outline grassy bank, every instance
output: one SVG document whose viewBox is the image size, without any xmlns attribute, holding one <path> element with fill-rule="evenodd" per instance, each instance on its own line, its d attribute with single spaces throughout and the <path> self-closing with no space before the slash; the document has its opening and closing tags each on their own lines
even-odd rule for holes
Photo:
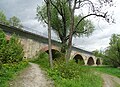
<svg viewBox="0 0 120 87">
<path fill-rule="evenodd" d="M 42 53 L 32 62 L 39 64 L 41 68 L 45 70 L 45 72 L 46 70 L 48 75 L 53 81 L 54 79 L 55 85 L 57 87 L 101 87 L 102 85 L 102 78 L 101 80 L 100 76 L 93 74 L 95 73 L 91 70 L 93 69 L 84 68 L 72 61 L 67 64 L 60 60 L 61 61 L 54 62 L 54 68 L 52 69 L 49 68 L 48 55 L 44 53 Z"/>
<path fill-rule="evenodd" d="M 105 73 L 115 76 L 119 77 L 120 79 L 120 69 L 111 67 L 109 66 L 100 66 L 96 67 L 93 67 L 95 70 Z"/>
<path fill-rule="evenodd" d="M 68 79 L 62 78 L 51 76 L 51 77 L 56 79 L 54 79 L 56 87 L 102 87 L 102 81 L 100 77 L 96 75 L 92 74 L 86 73 L 83 74 L 83 72 L 79 72 L 82 73 L 80 77 L 79 75 L 79 79 Z"/>
<path fill-rule="evenodd" d="M 28 63 L 27 61 L 23 61 L 18 63 L 12 64 L 3 64 L 1 69 L 0 70 L 0 87 L 9 87 L 9 81 L 15 78 L 18 73 L 23 69 L 26 67 L 27 67 Z"/>
</svg>

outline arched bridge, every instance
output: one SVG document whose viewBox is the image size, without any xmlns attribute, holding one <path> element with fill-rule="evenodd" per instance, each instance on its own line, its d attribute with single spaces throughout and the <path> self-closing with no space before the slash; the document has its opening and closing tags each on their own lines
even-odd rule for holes
<svg viewBox="0 0 120 87">
<path fill-rule="evenodd" d="M 6 33 L 7 39 L 10 39 L 11 35 L 15 33 L 17 35 L 18 35 L 21 41 L 21 43 L 23 46 L 25 55 L 23 56 L 26 58 L 31 58 L 37 54 L 40 50 L 43 51 L 47 52 L 48 50 L 48 38 L 45 37 L 41 35 L 36 33 L 33 31 L 25 30 L 17 28 L 12 26 L 8 26 L 3 24 L 0 24 L 0 28 Z M 87 65 L 100 65 L 102 63 L 100 58 L 95 57 L 92 53 L 79 48 L 73 47 L 72 46 L 71 58 L 69 59 L 74 59 L 76 62 L 77 64 L 79 60 L 80 61 L 84 64 Z M 58 41 L 52 40 L 52 52 L 55 53 L 55 51 L 60 51 L 61 44 Z"/>
</svg>

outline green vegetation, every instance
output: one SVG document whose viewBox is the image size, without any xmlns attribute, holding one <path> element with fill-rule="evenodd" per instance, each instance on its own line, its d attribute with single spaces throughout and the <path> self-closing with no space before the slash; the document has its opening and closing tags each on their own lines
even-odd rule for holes
<svg viewBox="0 0 120 87">
<path fill-rule="evenodd" d="M 84 68 L 89 69 L 93 69 L 91 70 L 96 71 L 108 74 L 115 76 L 120 78 L 120 69 L 119 68 L 115 68 L 111 66 L 81 66 Z"/>
<path fill-rule="evenodd" d="M 45 69 L 45 70 L 49 69 L 49 65 L 48 54 L 46 53 L 42 53 L 42 52 L 36 56 L 38 58 L 35 58 L 32 62 L 39 64 L 40 64 L 41 68 Z"/>
<path fill-rule="evenodd" d="M 54 31 L 61 41 L 62 46 L 61 47 L 61 52 L 65 53 L 67 48 L 67 42 L 69 38 L 69 34 L 71 25 L 71 21 L 70 19 L 71 15 L 71 11 L 69 9 L 69 5 L 67 1 L 68 0 L 58 0 L 60 1 L 55 0 L 51 0 L 50 3 L 51 3 L 50 6 L 51 7 L 50 11 L 52 14 L 51 13 L 51 18 L 50 20 L 51 26 L 53 30 Z M 73 35 L 71 35 L 75 37 L 77 36 L 79 37 L 85 35 L 83 36 L 87 35 L 86 36 L 92 35 L 90 34 L 94 31 L 94 27 L 91 21 L 87 19 L 82 20 L 78 25 L 79 20 L 83 18 L 83 15 L 75 15 L 74 18 L 75 21 L 74 22 L 76 26 L 75 26 L 75 30 L 73 31 Z M 39 19 L 37 20 L 41 22 L 42 21 L 47 24 L 48 24 L 47 6 L 45 3 L 43 6 L 37 6 L 37 13 L 36 17 L 37 16 L 36 18 Z"/>
<path fill-rule="evenodd" d="M 115 67 L 120 67 L 120 35 L 116 34 L 113 34 L 110 40 L 109 46 L 110 45 L 107 49 L 104 54 L 104 62 L 109 65 L 111 65 Z"/>
<path fill-rule="evenodd" d="M 105 51 L 101 52 L 103 51 L 99 51 L 97 50 L 93 51 L 93 54 L 98 57 L 103 58 L 103 63 L 104 65 L 108 65 L 118 68 L 116 67 L 120 67 L 120 35 L 118 34 L 113 34 L 110 40 L 109 46 L 107 47 Z"/>
<path fill-rule="evenodd" d="M 23 51 L 22 45 L 20 44 L 20 40 L 14 35 L 9 39 L 11 40 L 7 40 L 6 37 L 5 33 L 1 30 L 0 31 L 0 87 L 8 87 L 9 84 L 8 84 L 10 80 L 12 80 L 17 74 L 17 73 L 28 65 L 28 62 L 27 61 L 23 61 L 24 54 Z"/>
<path fill-rule="evenodd" d="M 94 50 L 93 52 L 94 56 L 103 58 L 103 52 L 98 50 Z"/>
<path fill-rule="evenodd" d="M 24 27 L 22 25 L 20 19 L 15 16 L 11 17 L 8 21 L 7 18 L 3 11 L 0 10 L 0 23 L 7 25 L 13 26 L 21 29 L 22 28 Z"/>
<path fill-rule="evenodd" d="M 15 16 L 14 16 L 9 19 L 9 23 L 10 25 L 21 29 L 22 28 L 24 27 L 22 25 L 20 19 Z"/>
<path fill-rule="evenodd" d="M 9 23 L 3 11 L 0 10 L 0 23 L 2 23 L 8 25 L 9 25 Z"/>
<path fill-rule="evenodd" d="M 54 79 L 55 85 L 57 87 L 101 87 L 102 85 L 102 79 L 91 70 L 93 69 L 90 69 L 82 67 L 78 64 L 77 65 L 74 61 L 70 61 L 67 65 L 64 61 L 65 61 L 63 57 L 62 59 L 62 57 L 54 61 L 54 68 L 52 69 L 50 69 L 48 59 L 48 54 L 46 53 L 40 53 L 34 61 L 33 59 L 33 62 L 39 64 L 41 68 L 45 70 L 45 72 L 46 70 L 48 75 L 53 81 Z"/>
<path fill-rule="evenodd" d="M 1 63 L 5 64 L 6 63 L 12 63 L 16 62 L 17 63 L 21 61 L 22 61 L 24 54 L 23 53 L 23 49 L 21 44 L 20 43 L 19 39 L 15 37 L 17 36 L 13 35 L 10 39 L 11 40 L 7 40 L 6 37 L 5 33 L 1 30 L 0 31 L 0 59 Z"/>
<path fill-rule="evenodd" d="M 9 81 L 15 78 L 19 72 L 20 71 L 26 67 L 27 67 L 28 63 L 27 61 L 23 61 L 18 63 L 12 64 L 3 64 L 2 68 L 0 70 L 0 87 L 9 87 Z"/>
<path fill-rule="evenodd" d="M 116 76 L 120 78 L 120 69 L 108 66 L 96 66 L 98 67 L 93 67 L 95 70 L 105 73 L 115 76 Z"/>
</svg>

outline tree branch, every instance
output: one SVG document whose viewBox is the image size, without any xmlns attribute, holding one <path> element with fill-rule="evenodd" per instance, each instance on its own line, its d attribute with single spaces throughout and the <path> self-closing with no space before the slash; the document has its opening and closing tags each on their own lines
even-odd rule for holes
<svg viewBox="0 0 120 87">
<path fill-rule="evenodd" d="M 88 0 L 84 0 L 84 2 L 87 1 L 91 4 L 93 9 L 92 9 L 94 13 L 95 9 L 95 8 L 92 1 Z"/>
<path fill-rule="evenodd" d="M 44 1 L 47 5 L 47 0 L 45 0 Z"/>
<path fill-rule="evenodd" d="M 41 12 L 40 13 L 40 14 L 45 23 L 48 24 L 48 23 L 43 16 Z"/>
<path fill-rule="evenodd" d="M 50 0 L 51 3 L 56 9 L 59 13 L 61 16 L 61 13 L 57 6 Z"/>
<path fill-rule="evenodd" d="M 93 16 L 94 15 L 98 17 L 106 18 L 107 11 L 104 15 L 93 13 L 94 14 L 89 14 L 85 16 L 80 19 L 75 27 L 75 30 L 77 28 L 81 21 L 90 16 Z"/>
<path fill-rule="evenodd" d="M 73 31 L 72 35 L 73 35 L 78 32 L 80 33 L 84 33 L 88 30 L 84 30 L 84 31 L 79 32 L 81 31 Z M 66 40 L 68 40 L 70 35 L 69 34 L 66 38 Z"/>
</svg>

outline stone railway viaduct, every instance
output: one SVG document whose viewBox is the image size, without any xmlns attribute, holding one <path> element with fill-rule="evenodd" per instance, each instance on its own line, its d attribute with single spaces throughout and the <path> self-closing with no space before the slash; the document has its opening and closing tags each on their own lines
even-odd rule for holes
<svg viewBox="0 0 120 87">
<path fill-rule="evenodd" d="M 39 51 L 43 51 L 47 52 L 48 48 L 48 38 L 45 37 L 41 35 L 33 33 L 33 32 L 26 30 L 21 29 L 11 26 L 7 26 L 3 24 L 0 24 L 0 28 L 6 33 L 6 37 L 9 41 L 11 35 L 15 33 L 17 35 L 18 35 L 22 45 L 23 45 L 24 53 L 25 53 L 24 57 L 27 58 L 31 58 L 35 56 Z M 85 65 L 98 65 L 102 64 L 102 62 L 100 58 L 95 57 L 92 53 L 93 52 L 89 52 L 79 48 L 73 47 L 72 46 L 71 58 L 69 59 L 75 59 L 76 62 L 78 62 L 78 60 L 83 61 Z M 60 42 L 53 40 L 52 41 L 52 51 L 54 55 L 55 51 L 60 51 L 61 44 L 60 43 Z"/>
</svg>

